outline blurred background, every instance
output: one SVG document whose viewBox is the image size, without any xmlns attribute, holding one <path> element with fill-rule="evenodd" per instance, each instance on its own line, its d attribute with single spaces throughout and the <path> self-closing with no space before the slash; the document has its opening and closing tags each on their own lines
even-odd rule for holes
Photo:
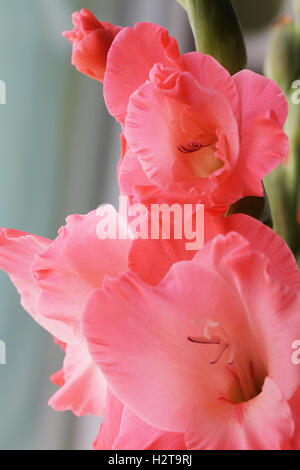
<svg viewBox="0 0 300 470">
<path fill-rule="evenodd" d="M 117 205 L 118 191 L 116 180 L 116 166 L 120 155 L 119 127 L 108 114 L 104 105 L 101 85 L 78 73 L 71 65 L 71 45 L 61 35 L 61 31 L 72 29 L 71 13 L 82 8 L 90 9 L 99 19 L 123 26 L 131 26 L 140 21 L 154 22 L 166 27 L 177 38 L 182 53 L 194 49 L 193 40 L 184 10 L 173 0 L 29 0 L 0 0 L 0 79 L 6 82 L 7 103 L 0 106 L 0 225 L 53 238 L 67 215 L 73 213 L 86 213 L 105 201 Z M 55 388 L 47 378 L 62 366 L 62 355 L 49 336 L 21 309 L 17 293 L 5 274 L 0 271 L 0 340 L 5 341 L 7 349 L 7 365 L 0 367 L 0 449 L 89 449 L 99 429 L 99 420 L 92 417 L 77 419 L 70 412 L 56 413 L 46 405 Z M 292 11 L 292 0 L 235 0 L 247 42 L 250 69 L 261 72 L 271 28 L 281 15 Z"/>
</svg>

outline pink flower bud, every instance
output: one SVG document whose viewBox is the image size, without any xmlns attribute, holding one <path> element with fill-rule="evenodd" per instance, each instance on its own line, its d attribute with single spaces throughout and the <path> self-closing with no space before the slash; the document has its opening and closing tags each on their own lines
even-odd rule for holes
<svg viewBox="0 0 300 470">
<path fill-rule="evenodd" d="M 83 8 L 80 12 L 74 12 L 73 17 L 74 30 L 62 33 L 73 45 L 72 63 L 76 68 L 79 71 L 98 81 L 103 82 L 106 66 L 107 55 L 110 47 L 115 37 L 122 28 L 106 22 L 100 22 L 91 12 Z"/>
</svg>

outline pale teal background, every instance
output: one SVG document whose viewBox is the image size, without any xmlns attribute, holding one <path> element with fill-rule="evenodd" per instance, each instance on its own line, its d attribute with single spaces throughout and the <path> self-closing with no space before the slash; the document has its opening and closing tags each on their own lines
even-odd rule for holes
<svg viewBox="0 0 300 470">
<path fill-rule="evenodd" d="M 167 27 L 179 41 L 182 52 L 193 49 L 191 34 L 183 11 L 174 0 L 0 0 L 0 80 L 5 80 L 7 87 L 7 104 L 0 107 L 0 225 L 52 237 L 69 213 L 86 213 L 103 202 L 117 202 L 116 167 L 119 156 L 119 129 L 105 109 L 100 85 L 78 73 L 70 65 L 71 47 L 61 34 L 64 29 L 71 29 L 71 13 L 78 8 L 90 8 L 101 20 L 123 25 L 132 25 L 138 21 L 152 21 Z M 61 367 L 62 355 L 49 336 L 22 310 L 15 290 L 4 273 L 0 273 L 0 340 L 5 340 L 7 347 L 7 366 L 0 366 L 0 449 L 66 449 L 90 447 L 99 427 L 99 421 L 93 418 L 77 419 L 70 413 L 54 413 L 46 404 L 55 388 L 48 380 L 49 375 Z M 248 39 L 251 67 L 260 71 L 268 32 L 263 28 L 255 36 L 250 32 Z"/>
</svg>

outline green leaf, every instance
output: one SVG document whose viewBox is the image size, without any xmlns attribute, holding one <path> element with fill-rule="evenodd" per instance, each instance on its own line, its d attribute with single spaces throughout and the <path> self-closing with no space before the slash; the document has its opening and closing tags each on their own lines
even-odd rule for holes
<svg viewBox="0 0 300 470">
<path fill-rule="evenodd" d="M 265 197 L 256 197 L 247 197 L 240 200 L 231 206 L 229 210 L 226 215 L 239 214 L 245 214 L 250 216 L 260 221 L 271 228 L 273 228 L 273 224 L 270 206 L 267 196 Z"/>
</svg>

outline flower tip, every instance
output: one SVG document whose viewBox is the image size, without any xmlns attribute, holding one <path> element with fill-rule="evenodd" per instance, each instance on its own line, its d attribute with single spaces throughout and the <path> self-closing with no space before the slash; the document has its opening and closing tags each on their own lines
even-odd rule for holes
<svg viewBox="0 0 300 470">
<path fill-rule="evenodd" d="M 84 16 L 94 16 L 88 9 L 84 8 L 83 7 L 80 11 L 80 14 Z"/>
<path fill-rule="evenodd" d="M 79 25 L 80 23 L 80 19 L 81 17 L 80 12 L 76 11 L 72 14 L 72 18 L 73 24 L 75 27 Z"/>
<path fill-rule="evenodd" d="M 279 28 L 285 25 L 292 24 L 293 22 L 293 20 L 291 16 L 289 15 L 283 15 L 283 16 L 279 18 L 279 20 L 275 23 L 274 27 L 277 28 Z"/>
<path fill-rule="evenodd" d="M 101 22 L 98 19 L 92 12 L 85 8 L 82 8 L 79 13 L 81 21 L 83 25 L 87 29 L 91 28 L 92 29 L 101 26 Z"/>
<path fill-rule="evenodd" d="M 63 33 L 62 31 L 62 36 L 69 40 L 69 42 L 73 43 L 73 42 L 75 38 L 74 31 L 64 31 Z"/>
</svg>

